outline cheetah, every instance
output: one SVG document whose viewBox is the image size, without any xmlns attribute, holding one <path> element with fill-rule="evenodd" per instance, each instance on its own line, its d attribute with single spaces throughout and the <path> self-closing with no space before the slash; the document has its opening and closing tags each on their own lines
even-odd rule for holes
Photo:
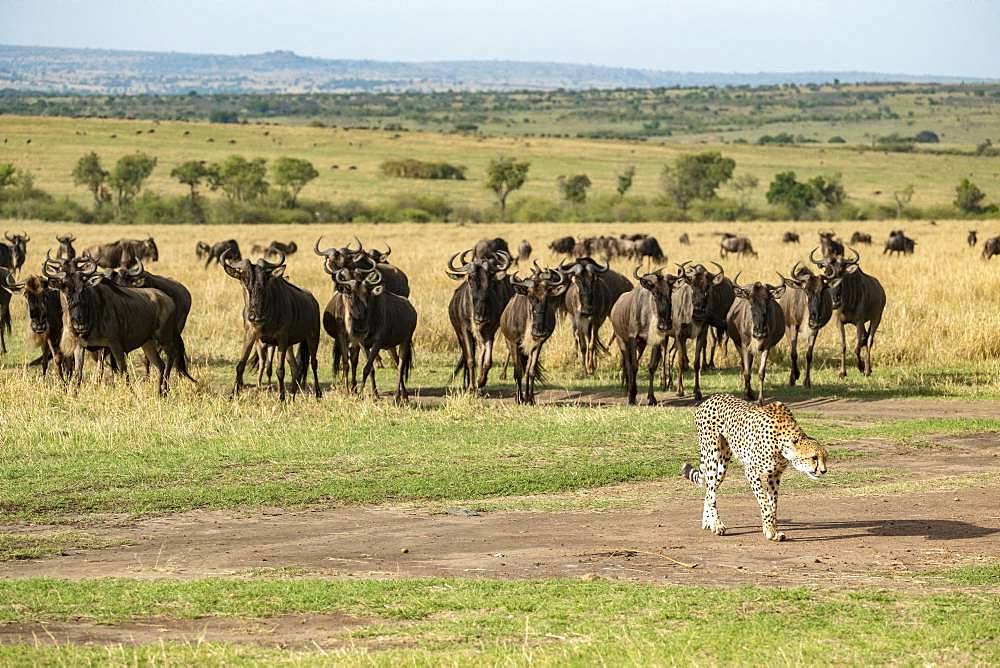
<svg viewBox="0 0 1000 668">
<path fill-rule="evenodd" d="M 699 434 L 700 452 L 700 467 L 696 469 L 687 462 L 682 468 L 681 475 L 699 486 L 706 485 L 702 527 L 720 536 L 725 534 L 726 527 L 720 520 L 716 505 L 716 496 L 733 453 L 739 458 L 745 470 L 746 477 L 760 507 L 764 537 L 774 541 L 785 541 L 785 534 L 777 530 L 777 495 L 781 477 L 789 462 L 797 469 L 815 481 L 826 473 L 827 452 L 818 442 L 803 432 L 786 406 L 779 402 L 758 406 L 731 395 L 714 395 L 695 409 L 695 419 Z"/>
</svg>

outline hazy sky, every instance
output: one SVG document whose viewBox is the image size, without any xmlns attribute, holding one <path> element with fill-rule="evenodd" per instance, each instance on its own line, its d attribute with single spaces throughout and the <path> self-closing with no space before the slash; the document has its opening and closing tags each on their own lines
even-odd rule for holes
<svg viewBox="0 0 1000 668">
<path fill-rule="evenodd" d="M 352 1 L 179 0 L 87 1 L 0 0 L 0 43 L 13 44 L 238 54 L 287 49 L 308 56 L 389 60 L 510 59 L 539 60 L 692 71 L 863 70 L 902 73 L 1000 77 L 1000 2 L 989 0 L 620 0 L 611 2 L 547 0 L 412 0 Z"/>
</svg>

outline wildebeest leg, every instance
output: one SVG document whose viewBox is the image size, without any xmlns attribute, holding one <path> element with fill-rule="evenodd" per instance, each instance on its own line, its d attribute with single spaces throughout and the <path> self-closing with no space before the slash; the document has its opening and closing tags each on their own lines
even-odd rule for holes
<svg viewBox="0 0 1000 668">
<path fill-rule="evenodd" d="M 375 370 L 375 364 L 379 356 L 380 348 L 377 344 L 373 344 L 370 348 L 366 348 L 365 352 L 366 356 L 366 360 L 362 376 L 361 387 L 364 387 L 370 375 L 371 378 L 372 392 L 375 399 L 379 398 L 378 392 L 376 387 Z"/>
<path fill-rule="evenodd" d="M 284 401 L 286 397 L 285 375 L 288 346 L 279 344 L 278 357 L 277 379 L 279 390 L 279 401 Z"/>
<path fill-rule="evenodd" d="M 654 394 L 654 384 L 657 368 L 660 364 L 663 353 L 663 343 L 652 345 L 650 352 L 651 353 L 648 365 L 648 372 L 649 376 L 647 398 L 647 404 L 651 406 L 657 405 L 657 401 Z"/>
<path fill-rule="evenodd" d="M 866 367 L 864 371 L 866 376 L 870 376 L 872 372 L 871 351 L 874 342 L 875 334 L 880 324 L 881 318 L 881 314 L 877 314 L 870 322 L 866 339 Z"/>
<path fill-rule="evenodd" d="M 398 369 L 400 361 L 400 358 L 396 348 L 394 347 L 388 349 L 387 352 L 390 358 L 392 359 L 395 366 Z"/>
<path fill-rule="evenodd" d="M 246 365 L 250 355 L 255 349 L 258 338 L 257 333 L 248 332 L 245 334 L 244 347 L 241 357 L 236 366 L 234 387 L 232 392 L 233 396 L 237 395 L 243 387 L 243 378 Z"/>
<path fill-rule="evenodd" d="M 841 347 L 841 354 L 842 352 L 840 369 L 838 374 L 840 378 L 846 378 L 847 374 L 846 369 L 846 339 L 844 321 L 838 317 L 837 322 L 839 332 Z"/>
<path fill-rule="evenodd" d="M 694 396 L 695 400 L 700 402 L 703 398 L 700 383 L 701 372 L 705 352 L 707 335 L 708 333 L 706 328 L 702 327 L 698 332 L 695 339 L 694 362 Z"/>
<path fill-rule="evenodd" d="M 160 396 L 166 395 L 167 389 L 166 371 L 164 363 L 159 354 L 157 345 L 151 341 L 147 341 L 142 347 L 148 367 L 150 363 L 155 366 L 158 372 L 158 392 Z"/>
<path fill-rule="evenodd" d="M 634 339 L 629 339 L 625 340 L 619 340 L 619 346 L 621 354 L 624 380 L 627 392 L 628 404 L 632 405 L 636 405 L 637 385 L 636 379 L 637 373 L 637 368 L 635 350 L 635 343 Z"/>
<path fill-rule="evenodd" d="M 84 361 L 85 357 L 85 350 L 83 346 L 79 344 L 77 344 L 74 350 L 74 366 L 72 378 L 72 383 L 74 391 L 78 389 L 82 381 Z"/>
<path fill-rule="evenodd" d="M 493 339 L 485 339 L 481 348 L 479 368 L 479 377 L 477 383 L 477 390 L 481 392 L 485 387 L 488 380 L 488 376 L 492 366 L 492 360 L 494 343 Z"/>
<path fill-rule="evenodd" d="M 349 389 L 352 393 L 356 393 L 358 389 L 357 380 L 357 369 L 360 351 L 360 345 L 352 343 L 350 347 L 350 376 Z"/>
<path fill-rule="evenodd" d="M 256 355 L 258 371 L 258 380 L 257 384 L 258 388 L 262 387 L 265 372 L 267 348 L 262 343 L 258 341 L 256 348 Z"/>
<path fill-rule="evenodd" d="M 525 371 L 526 377 L 525 384 L 527 389 L 526 394 L 526 403 L 533 405 L 535 404 L 535 386 L 540 360 L 541 346 L 537 345 L 526 358 L 527 362 Z"/>
<path fill-rule="evenodd" d="M 130 385 L 130 377 L 128 372 L 126 355 L 122 347 L 118 343 L 113 343 L 109 348 L 109 354 L 114 360 L 118 367 L 118 372 L 122 374 L 126 385 Z"/>
<path fill-rule="evenodd" d="M 684 397 L 684 388 L 683 381 L 684 373 L 688 367 L 688 363 L 686 343 L 687 343 L 686 339 L 677 339 L 677 345 L 679 352 L 677 359 L 678 368 L 677 387 L 677 397 Z"/>
<path fill-rule="evenodd" d="M 524 396 L 522 383 L 525 370 L 525 362 L 523 359 L 523 354 L 520 348 L 520 344 L 516 342 L 508 342 L 509 353 L 509 357 L 513 358 L 514 368 L 514 376 L 516 387 L 516 393 L 515 400 L 518 405 L 524 402 Z"/>
<path fill-rule="evenodd" d="M 764 386 L 767 366 L 770 348 L 768 348 L 761 352 L 759 367 L 759 384 L 760 384 L 758 396 L 758 404 L 763 405 Z"/>
<path fill-rule="evenodd" d="M 799 326 L 793 325 L 786 328 L 786 334 L 789 340 L 790 358 L 790 363 L 789 386 L 794 387 L 796 382 L 800 376 L 800 372 L 798 364 L 798 354 L 797 347 L 799 332 Z"/>
<path fill-rule="evenodd" d="M 668 363 L 668 356 L 666 344 L 670 340 L 669 337 L 665 337 L 661 345 L 662 348 L 661 353 L 662 363 L 663 363 L 661 371 L 661 391 L 667 391 L 672 383 L 672 363 Z"/>
<path fill-rule="evenodd" d="M 751 381 L 752 375 L 754 357 L 749 345 L 744 345 L 742 351 L 742 378 L 744 382 L 744 386 L 745 396 L 750 400 L 756 399 L 752 389 L 752 385 Z"/>
<path fill-rule="evenodd" d="M 395 397 L 396 403 L 403 402 L 408 402 L 408 393 L 405 384 L 406 379 L 405 377 L 412 362 L 412 337 L 399 346 L 399 356 L 397 366 L 397 387 Z"/>
<path fill-rule="evenodd" d="M 810 330 L 808 345 L 806 353 L 806 368 L 805 377 L 802 385 L 807 388 L 811 388 L 811 370 L 813 359 L 814 348 L 818 335 L 818 330 Z"/>
<path fill-rule="evenodd" d="M 464 329 L 461 336 L 460 343 L 462 348 L 463 380 L 463 388 L 467 390 L 471 390 L 476 377 L 476 342 L 474 336 L 468 329 Z"/>
<path fill-rule="evenodd" d="M 857 367 L 862 374 L 867 375 L 864 362 L 862 358 L 862 349 L 867 346 L 867 337 L 864 322 L 860 320 L 855 325 L 857 334 L 855 352 Z"/>
</svg>

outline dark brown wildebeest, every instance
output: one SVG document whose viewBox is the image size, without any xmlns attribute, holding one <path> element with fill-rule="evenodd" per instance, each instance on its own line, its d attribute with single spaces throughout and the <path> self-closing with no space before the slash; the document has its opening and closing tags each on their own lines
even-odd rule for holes
<svg viewBox="0 0 1000 668">
<path fill-rule="evenodd" d="M 701 372 L 705 361 L 708 335 L 709 329 L 724 330 L 726 326 L 726 316 L 735 298 L 731 281 L 725 277 L 723 267 L 714 263 L 719 271 L 714 274 L 701 264 L 683 270 L 691 288 L 692 312 L 692 327 L 691 338 L 695 340 L 694 353 L 694 398 L 700 402 L 703 398 L 700 384 Z"/>
<path fill-rule="evenodd" d="M 977 230 L 969 230 L 967 237 L 967 244 L 970 248 L 974 248 L 978 244 Z"/>
<path fill-rule="evenodd" d="M 720 257 L 725 258 L 728 254 L 733 253 L 740 255 L 752 255 L 758 258 L 758 253 L 754 250 L 750 241 L 747 237 L 733 236 L 724 236 L 720 241 Z"/>
<path fill-rule="evenodd" d="M 982 252 L 982 260 L 990 260 L 995 255 L 1000 255 L 1000 235 L 986 240 Z"/>
<path fill-rule="evenodd" d="M 464 252 L 457 253 L 450 258 L 446 272 L 450 278 L 462 281 L 453 294 L 448 306 L 449 317 L 456 334 L 461 352 L 453 376 L 462 370 L 464 387 L 482 392 L 487 382 L 492 363 L 495 337 L 500 325 L 501 315 L 513 295 L 513 289 L 506 273 L 511 264 L 510 256 L 502 251 L 488 259 L 466 258 L 474 253 L 472 248 Z M 454 263 L 461 254 L 461 266 Z"/>
<path fill-rule="evenodd" d="M 278 355 L 277 377 L 279 389 L 279 400 L 285 400 L 285 369 L 289 348 L 299 345 L 298 356 L 292 355 L 292 393 L 305 388 L 308 365 L 312 367 L 315 397 L 321 398 L 321 391 L 318 380 L 317 360 L 320 320 L 318 303 L 311 293 L 284 280 L 285 258 L 279 253 L 279 261 L 274 263 L 262 258 L 252 265 L 248 259 L 237 265 L 230 264 L 227 252 L 223 254 L 219 261 L 228 275 L 240 282 L 245 300 L 243 352 L 237 366 L 233 393 L 237 394 L 242 389 L 244 371 L 251 353 L 259 352 L 258 342 L 275 347 Z"/>
<path fill-rule="evenodd" d="M 654 262 L 661 263 L 665 261 L 666 257 L 660 245 L 655 237 L 645 237 L 637 242 L 635 251 L 640 259 L 648 258 Z"/>
<path fill-rule="evenodd" d="M 133 264 L 126 268 L 120 268 L 110 272 L 110 277 L 114 283 L 121 287 L 136 288 L 151 288 L 159 290 L 164 293 L 173 300 L 175 305 L 176 321 L 178 332 L 183 335 L 192 304 L 191 292 L 181 283 L 174 279 L 150 273 L 146 271 L 141 261 L 136 260 Z"/>
<path fill-rule="evenodd" d="M 42 367 L 42 376 L 46 375 L 50 360 L 55 360 L 58 373 L 61 380 L 65 380 L 65 372 L 69 371 L 60 348 L 63 328 L 61 299 L 58 291 L 48 287 L 48 281 L 44 277 L 32 275 L 23 283 L 15 283 L 11 274 L 4 269 L 0 269 L 0 288 L 4 287 L 13 292 L 22 290 L 26 302 L 33 341 L 40 350 L 42 355 L 30 364 L 39 363 Z"/>
<path fill-rule="evenodd" d="M 99 267 L 114 269 L 120 267 L 130 266 L 136 259 L 144 262 L 153 261 L 158 261 L 158 248 L 152 236 L 142 240 L 132 239 L 121 239 L 111 243 L 92 246 L 83 251 L 83 255 L 93 259 Z"/>
<path fill-rule="evenodd" d="M 275 240 L 267 244 L 254 244 L 251 249 L 252 255 L 276 255 L 279 251 L 286 256 L 293 255 L 297 250 L 297 244 L 293 241 L 286 243 Z"/>
<path fill-rule="evenodd" d="M 864 273 L 858 264 L 860 256 L 853 248 L 849 248 L 854 258 L 827 259 L 817 260 L 811 253 L 810 260 L 823 270 L 823 279 L 830 289 L 833 309 L 837 312 L 836 319 L 839 329 L 842 352 L 840 378 L 846 377 L 846 349 L 845 324 L 854 324 L 857 330 L 857 341 L 855 351 L 858 368 L 864 375 L 869 376 L 872 370 L 871 357 L 871 348 L 886 305 L 886 294 L 880 282 L 874 277 Z M 866 358 L 862 361 L 862 349 Z"/>
<path fill-rule="evenodd" d="M 516 403 L 535 404 L 535 382 L 544 376 L 540 359 L 542 347 L 554 331 L 556 323 L 556 310 L 558 303 L 569 286 L 568 277 L 557 269 L 541 269 L 536 263 L 531 275 L 521 280 L 516 273 L 510 279 L 515 294 L 505 308 L 501 316 L 500 327 L 514 362 L 514 373 L 516 385 Z"/>
<path fill-rule="evenodd" d="M 49 257 L 43 266 L 43 274 L 51 286 L 58 286 L 65 305 L 63 339 L 63 349 L 72 348 L 74 358 L 73 385 L 78 388 L 82 380 L 85 353 L 88 349 L 107 348 L 114 361 L 113 367 L 129 382 L 125 355 L 139 347 L 159 374 L 158 388 L 161 395 L 167 391 L 167 376 L 175 364 L 180 374 L 190 378 L 186 365 L 184 342 L 176 327 L 175 308 L 173 300 L 161 291 L 150 288 L 121 288 L 98 273 L 96 261 L 91 258 L 64 263 Z M 166 366 L 160 356 L 159 348 L 167 353 Z"/>
<path fill-rule="evenodd" d="M 71 235 L 58 236 L 57 234 L 56 238 L 59 243 L 59 247 L 56 255 L 56 259 L 63 260 L 73 260 L 76 256 L 76 251 L 72 243 L 77 239 Z"/>
<path fill-rule="evenodd" d="M 4 244 L 0 244 L 2 246 L 9 249 L 9 259 L 5 262 L 3 257 L 4 252 L 0 250 L 0 266 L 4 266 L 10 268 L 14 274 L 18 274 L 26 259 L 26 247 L 31 238 L 25 233 L 19 234 L 12 234 L 5 232 L 5 237 L 10 243 L 10 247 Z"/>
<path fill-rule="evenodd" d="M 800 243 L 800 237 L 798 233 L 788 231 L 783 234 L 782 242 L 786 244 L 795 243 Z"/>
<path fill-rule="evenodd" d="M 210 245 L 204 242 L 198 242 L 196 246 L 196 255 L 199 260 L 204 259 L 205 263 L 204 268 L 207 268 L 214 260 L 217 264 L 221 264 L 221 257 L 225 254 L 228 258 L 230 262 L 239 262 L 242 258 L 242 253 L 236 240 L 232 239 L 227 239 Z"/>
<path fill-rule="evenodd" d="M 679 244 L 684 245 L 690 245 L 690 238 L 688 234 L 686 233 L 682 233 L 679 238 Z"/>
<path fill-rule="evenodd" d="M 610 317 L 622 356 L 623 373 L 629 404 L 636 404 L 638 366 L 646 346 L 650 346 L 649 379 L 647 398 L 649 405 L 656 405 L 657 401 L 653 392 L 655 373 L 665 352 L 665 345 L 674 328 L 673 321 L 673 299 L 674 285 L 684 277 L 662 273 L 662 269 L 640 275 L 637 267 L 633 273 L 640 283 L 636 288 L 622 295 L 615 303 Z"/>
<path fill-rule="evenodd" d="M 333 278 L 338 289 L 346 298 L 344 312 L 345 326 L 350 345 L 350 354 L 352 381 L 356 378 L 359 349 L 363 347 L 366 357 L 361 384 L 363 388 L 370 376 L 373 395 L 378 398 L 374 368 L 380 349 L 398 349 L 396 401 L 409 401 L 405 384 L 413 361 L 413 337 L 417 322 L 417 314 L 410 300 L 386 290 L 381 272 L 375 268 L 367 269 L 339 269 Z"/>
<path fill-rule="evenodd" d="M 518 248 L 518 254 L 516 260 L 517 264 L 526 263 L 529 261 L 533 250 L 532 246 L 525 238 L 520 244 Z"/>
<path fill-rule="evenodd" d="M 399 268 L 384 262 L 379 262 L 370 252 L 365 250 L 359 239 L 354 239 L 357 243 L 357 249 L 352 249 L 349 245 L 341 248 L 331 247 L 324 250 L 320 250 L 321 235 L 314 245 L 314 253 L 318 256 L 324 257 L 324 268 L 333 278 L 339 269 L 347 269 L 353 271 L 357 269 L 367 272 L 371 270 L 370 263 L 374 263 L 382 278 L 384 289 L 402 297 L 407 297 L 411 294 L 407 275 Z M 379 254 L 379 257 L 388 257 L 388 252 Z"/>
<path fill-rule="evenodd" d="M 893 230 L 886 242 L 884 248 L 883 255 L 888 254 L 892 255 L 903 254 L 908 255 L 914 252 L 916 242 L 912 239 L 906 236 L 902 230 Z"/>
<path fill-rule="evenodd" d="M 734 287 L 736 298 L 727 317 L 728 334 L 741 353 L 741 373 L 746 397 L 750 400 L 756 399 L 763 406 L 764 387 L 769 353 L 785 334 L 785 321 L 783 311 L 777 300 L 786 289 L 784 285 L 774 286 L 758 282 L 744 286 L 738 285 L 738 275 Z M 760 354 L 758 375 L 759 379 L 759 391 L 755 397 L 752 387 L 754 356 Z"/>
<path fill-rule="evenodd" d="M 510 250 L 508 244 L 505 239 L 499 238 L 489 239 L 483 238 L 475 244 L 474 251 L 474 257 L 477 259 L 483 259 L 495 256 L 498 251 L 502 251 L 510 255 Z"/>
<path fill-rule="evenodd" d="M 800 332 L 804 332 L 808 338 L 805 375 L 802 386 L 811 388 L 811 371 L 816 340 L 820 331 L 829 321 L 832 315 L 832 298 L 823 277 L 815 274 L 809 269 L 796 263 L 792 269 L 790 278 L 779 275 L 787 289 L 779 301 L 785 316 L 786 334 L 789 342 L 791 367 L 789 379 L 789 385 L 793 387 L 800 376 L 797 345 Z"/>
<path fill-rule="evenodd" d="M 852 245 L 862 244 L 871 245 L 872 241 L 871 235 L 867 233 L 863 233 L 859 231 L 855 231 L 852 235 L 849 243 Z"/>
<path fill-rule="evenodd" d="M 567 263 L 561 263 L 559 269 L 572 281 L 565 293 L 562 307 L 570 316 L 578 353 L 585 374 L 592 374 L 596 368 L 596 360 L 599 349 L 606 351 L 599 338 L 599 330 L 609 315 L 614 304 L 621 295 L 631 290 L 633 286 L 627 278 L 616 272 L 610 270 L 607 263 L 602 266 L 591 258 L 583 257 Z"/>
<path fill-rule="evenodd" d="M 690 367 L 687 352 L 687 341 L 692 337 L 693 325 L 693 292 L 687 278 L 686 263 L 679 266 L 678 275 L 683 279 L 675 284 L 672 299 L 672 328 L 664 343 L 664 350 L 668 340 L 672 338 L 673 342 L 670 346 L 670 354 L 668 358 L 665 354 L 662 361 L 664 374 L 662 388 L 665 392 L 672 384 L 674 360 L 676 355 L 677 361 L 677 397 L 684 397 L 683 374 Z"/>
<path fill-rule="evenodd" d="M 5 335 L 12 333 L 12 324 L 9 305 L 13 292 L 19 289 L 18 284 L 15 282 L 12 271 L 7 267 L 0 266 L 0 353 L 5 354 L 8 352 L 6 345 Z"/>
<path fill-rule="evenodd" d="M 844 247 L 843 243 L 836 239 L 834 232 L 830 231 L 818 232 L 821 250 L 824 257 L 830 258 L 841 257 L 844 253 Z"/>
<path fill-rule="evenodd" d="M 577 241 L 571 236 L 565 236 L 554 240 L 549 245 L 549 249 L 556 254 L 572 256 Z"/>
</svg>

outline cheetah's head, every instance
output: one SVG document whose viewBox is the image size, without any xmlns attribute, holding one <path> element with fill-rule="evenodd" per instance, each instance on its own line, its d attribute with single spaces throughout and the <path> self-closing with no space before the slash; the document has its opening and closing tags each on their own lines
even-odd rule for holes
<svg viewBox="0 0 1000 668">
<path fill-rule="evenodd" d="M 827 471 L 826 461 L 827 455 L 825 448 L 819 444 L 817 440 L 801 433 L 796 440 L 792 440 L 784 449 L 784 455 L 797 470 L 814 480 L 820 479 Z"/>
</svg>

